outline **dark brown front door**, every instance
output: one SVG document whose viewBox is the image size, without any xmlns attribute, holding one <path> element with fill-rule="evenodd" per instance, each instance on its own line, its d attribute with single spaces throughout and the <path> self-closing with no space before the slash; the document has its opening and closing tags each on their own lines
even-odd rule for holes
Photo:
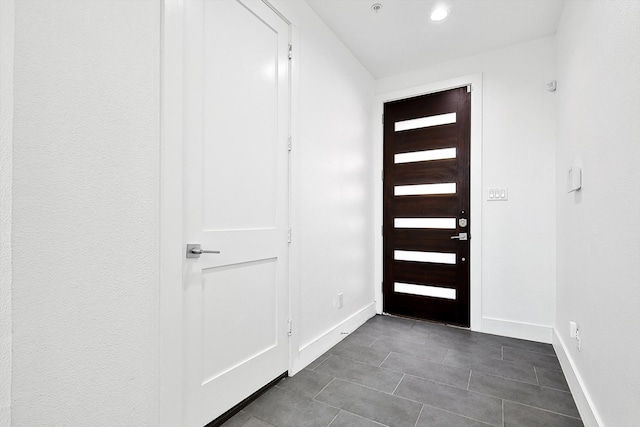
<svg viewBox="0 0 640 427">
<path fill-rule="evenodd" d="M 384 104 L 384 312 L 432 320 L 468 327 L 470 322 L 469 257 L 470 219 L 469 212 L 470 192 L 470 92 L 464 87 Z"/>
</svg>

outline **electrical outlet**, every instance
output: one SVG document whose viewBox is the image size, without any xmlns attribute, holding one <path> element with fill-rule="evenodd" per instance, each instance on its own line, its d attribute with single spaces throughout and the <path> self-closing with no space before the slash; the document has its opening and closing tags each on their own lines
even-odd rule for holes
<svg viewBox="0 0 640 427">
<path fill-rule="evenodd" d="M 343 298 L 343 293 L 339 293 L 338 296 L 338 309 L 344 308 L 343 307 L 344 303 Z"/>
<path fill-rule="evenodd" d="M 569 321 L 570 331 L 570 337 L 576 340 L 577 342 L 577 346 L 579 351 L 581 351 L 581 344 L 580 329 L 577 323 L 573 321 Z"/>
</svg>

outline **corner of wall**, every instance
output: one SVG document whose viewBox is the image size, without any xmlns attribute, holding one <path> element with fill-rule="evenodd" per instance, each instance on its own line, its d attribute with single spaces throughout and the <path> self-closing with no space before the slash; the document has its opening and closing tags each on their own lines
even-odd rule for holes
<svg viewBox="0 0 640 427">
<path fill-rule="evenodd" d="M 635 216 L 620 215 L 621 212 L 636 212 L 640 206 L 640 190 L 637 185 L 624 184 L 640 182 L 640 170 L 637 166 L 640 159 L 640 124 L 637 120 L 640 104 L 637 94 L 640 90 L 640 3 L 632 0 L 615 2 L 615 8 L 605 1 L 566 0 L 557 36 L 558 103 L 557 107 L 556 186 L 557 281 L 554 344 L 585 425 L 638 426 L 640 411 L 637 397 L 640 393 L 640 371 L 636 368 L 640 348 L 640 326 L 637 303 L 640 299 L 640 290 L 637 279 L 640 274 L 639 224 Z M 582 172 L 582 186 L 578 191 L 568 192 L 566 181 L 569 169 L 580 165 Z M 577 348 L 570 334 L 569 322 L 576 322 L 580 330 L 581 348 Z"/>
<path fill-rule="evenodd" d="M 334 326 L 310 341 L 301 345 L 298 353 L 298 357 L 293 360 L 292 368 L 289 374 L 294 375 L 308 365 L 366 322 L 376 314 L 375 302 L 364 307 L 343 321 Z"/>
<path fill-rule="evenodd" d="M 577 368 L 562 338 L 556 329 L 553 329 L 553 346 L 563 371 L 583 422 L 586 427 L 599 427 L 604 425 L 601 420 L 595 407 L 593 401 Z"/>
<path fill-rule="evenodd" d="M 482 317 L 482 332 L 492 334 L 500 335 L 515 338 L 546 343 L 552 343 L 552 327 L 541 325 L 487 317 Z"/>
<path fill-rule="evenodd" d="M 373 266 L 370 229 L 371 217 L 371 196 L 367 188 L 371 174 L 369 121 L 374 84 L 372 76 L 305 2 L 289 2 L 282 0 L 268 0 L 291 25 L 293 50 L 292 67 L 292 114 L 291 129 L 293 144 L 291 155 L 291 227 L 293 236 L 290 248 L 290 310 L 293 334 L 290 339 L 290 375 L 295 374 L 342 339 L 375 314 L 375 299 L 370 277 Z M 344 309 L 339 311 L 336 302 L 337 294 L 344 295 Z M 321 123 L 333 123 L 327 127 Z"/>
</svg>

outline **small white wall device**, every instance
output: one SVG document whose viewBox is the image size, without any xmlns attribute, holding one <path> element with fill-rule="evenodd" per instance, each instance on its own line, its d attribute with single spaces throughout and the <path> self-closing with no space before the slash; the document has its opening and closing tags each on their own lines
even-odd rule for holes
<svg viewBox="0 0 640 427">
<path fill-rule="evenodd" d="M 576 191 L 580 189 L 582 184 L 582 178 L 581 167 L 577 166 L 572 166 L 569 170 L 567 178 L 567 189 L 569 193 Z"/>
<path fill-rule="evenodd" d="M 508 199 L 508 188 L 506 187 L 501 187 L 499 188 L 490 188 L 488 189 L 487 198 L 488 201 L 507 201 Z"/>
</svg>

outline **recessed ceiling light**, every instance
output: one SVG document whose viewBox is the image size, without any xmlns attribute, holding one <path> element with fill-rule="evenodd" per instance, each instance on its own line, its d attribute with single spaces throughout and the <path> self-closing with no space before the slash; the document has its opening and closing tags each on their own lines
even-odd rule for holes
<svg viewBox="0 0 640 427">
<path fill-rule="evenodd" d="M 443 7 L 439 7 L 434 10 L 433 11 L 430 16 L 431 21 L 441 21 L 445 19 L 448 15 L 449 13 L 448 9 Z"/>
<path fill-rule="evenodd" d="M 377 13 L 382 9 L 382 5 L 378 3 L 374 4 L 371 7 L 372 10 Z"/>
</svg>

